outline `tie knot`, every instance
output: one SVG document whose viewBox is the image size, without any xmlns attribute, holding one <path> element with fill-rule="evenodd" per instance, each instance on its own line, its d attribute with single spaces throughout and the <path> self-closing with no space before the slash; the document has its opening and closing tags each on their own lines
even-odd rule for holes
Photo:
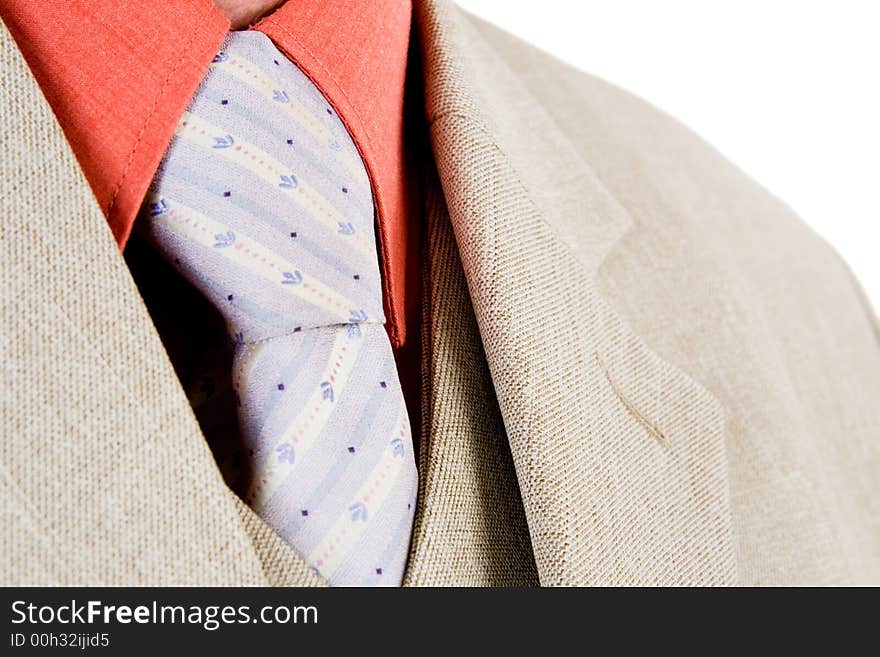
<svg viewBox="0 0 880 657">
<path fill-rule="evenodd" d="M 237 341 L 254 342 L 314 326 L 384 323 L 380 275 L 375 241 L 373 201 L 367 171 L 342 121 L 307 77 L 275 49 L 268 37 L 258 32 L 241 32 L 229 37 L 211 65 L 200 91 L 181 120 L 145 203 L 146 230 L 163 251 L 175 253 L 175 263 L 221 311 Z"/>
</svg>

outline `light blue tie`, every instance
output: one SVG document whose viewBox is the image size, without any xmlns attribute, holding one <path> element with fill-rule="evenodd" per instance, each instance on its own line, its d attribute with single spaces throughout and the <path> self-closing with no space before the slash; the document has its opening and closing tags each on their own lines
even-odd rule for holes
<svg viewBox="0 0 880 657">
<path fill-rule="evenodd" d="M 402 580 L 415 505 L 417 481 L 407 414 L 384 321 L 370 186 L 365 167 L 341 120 L 309 79 L 280 53 L 263 33 L 250 32 L 231 32 L 180 123 L 151 188 L 141 222 L 154 245 L 221 311 L 236 346 L 232 376 L 247 467 L 244 500 L 333 585 L 398 585 Z"/>
</svg>

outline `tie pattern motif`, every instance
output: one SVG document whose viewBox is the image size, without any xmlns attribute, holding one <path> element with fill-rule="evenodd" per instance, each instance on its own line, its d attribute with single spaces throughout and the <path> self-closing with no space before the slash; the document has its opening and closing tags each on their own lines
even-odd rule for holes
<svg viewBox="0 0 880 657">
<path fill-rule="evenodd" d="M 385 330 L 369 180 L 362 161 L 340 118 L 309 79 L 260 32 L 230 33 L 178 127 L 145 201 L 140 227 L 168 260 L 217 307 L 226 321 L 234 347 L 232 381 L 246 460 L 244 500 L 333 585 L 398 585 L 402 579 L 414 511 L 417 480 L 409 424 L 391 349 Z"/>
</svg>

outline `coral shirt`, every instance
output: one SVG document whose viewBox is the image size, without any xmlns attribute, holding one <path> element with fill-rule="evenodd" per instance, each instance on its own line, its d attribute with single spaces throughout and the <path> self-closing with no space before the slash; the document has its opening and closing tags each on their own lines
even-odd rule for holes
<svg viewBox="0 0 880 657">
<path fill-rule="evenodd" d="M 125 245 L 145 194 L 177 124 L 228 31 L 230 23 L 210 0 L 157 0 L 147 3 L 112 0 L 75 0 L 50 4 L 37 0 L 3 0 L 0 14 L 21 49 L 68 139 L 121 248 Z M 404 96 L 411 16 L 411 0 L 359 0 L 348 2 L 297 0 L 288 2 L 252 27 L 263 32 L 312 79 L 342 118 L 357 145 L 370 177 L 375 203 L 387 329 L 394 347 L 418 353 L 418 346 L 407 342 L 407 318 L 411 328 L 417 325 L 418 285 L 418 233 L 416 187 L 408 173 L 404 123 Z"/>
</svg>

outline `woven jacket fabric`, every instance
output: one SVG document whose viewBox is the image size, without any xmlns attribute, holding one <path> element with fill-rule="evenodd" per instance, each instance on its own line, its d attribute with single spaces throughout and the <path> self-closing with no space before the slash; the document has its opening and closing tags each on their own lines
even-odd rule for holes
<svg viewBox="0 0 880 657">
<path fill-rule="evenodd" d="M 423 338 L 424 343 L 423 422 L 419 452 L 420 491 L 405 586 L 534 586 L 538 581 L 529 533 L 511 454 L 470 300 L 448 213 L 433 167 L 428 167 L 425 204 L 427 253 L 424 259 Z"/>
<path fill-rule="evenodd" d="M 880 578 L 880 516 L 877 497 L 880 444 L 880 346 L 873 312 L 837 255 L 784 206 L 681 125 L 640 100 L 569 67 L 443 2 L 420 5 L 425 54 L 426 108 L 437 165 L 518 476 L 540 579 L 543 584 L 797 584 L 870 583 Z"/>
<path fill-rule="evenodd" d="M 689 131 L 641 100 L 567 66 L 466 14 L 449 1 L 416 2 L 415 24 L 422 53 L 425 108 L 437 177 L 427 176 L 428 225 L 423 420 L 419 499 L 405 585 L 765 584 L 867 584 L 880 582 L 880 344 L 876 317 L 838 256 L 784 206 Z M 4 520 L 0 577 L 4 583 L 321 584 L 225 487 L 99 210 L 17 51 L 4 32 L 2 106 L 2 181 L 2 321 L 11 337 L 4 344 L 0 510 Z M 191 452 L 185 469 L 169 455 L 171 444 Z M 198 490 L 184 505 L 175 490 Z"/>
</svg>

